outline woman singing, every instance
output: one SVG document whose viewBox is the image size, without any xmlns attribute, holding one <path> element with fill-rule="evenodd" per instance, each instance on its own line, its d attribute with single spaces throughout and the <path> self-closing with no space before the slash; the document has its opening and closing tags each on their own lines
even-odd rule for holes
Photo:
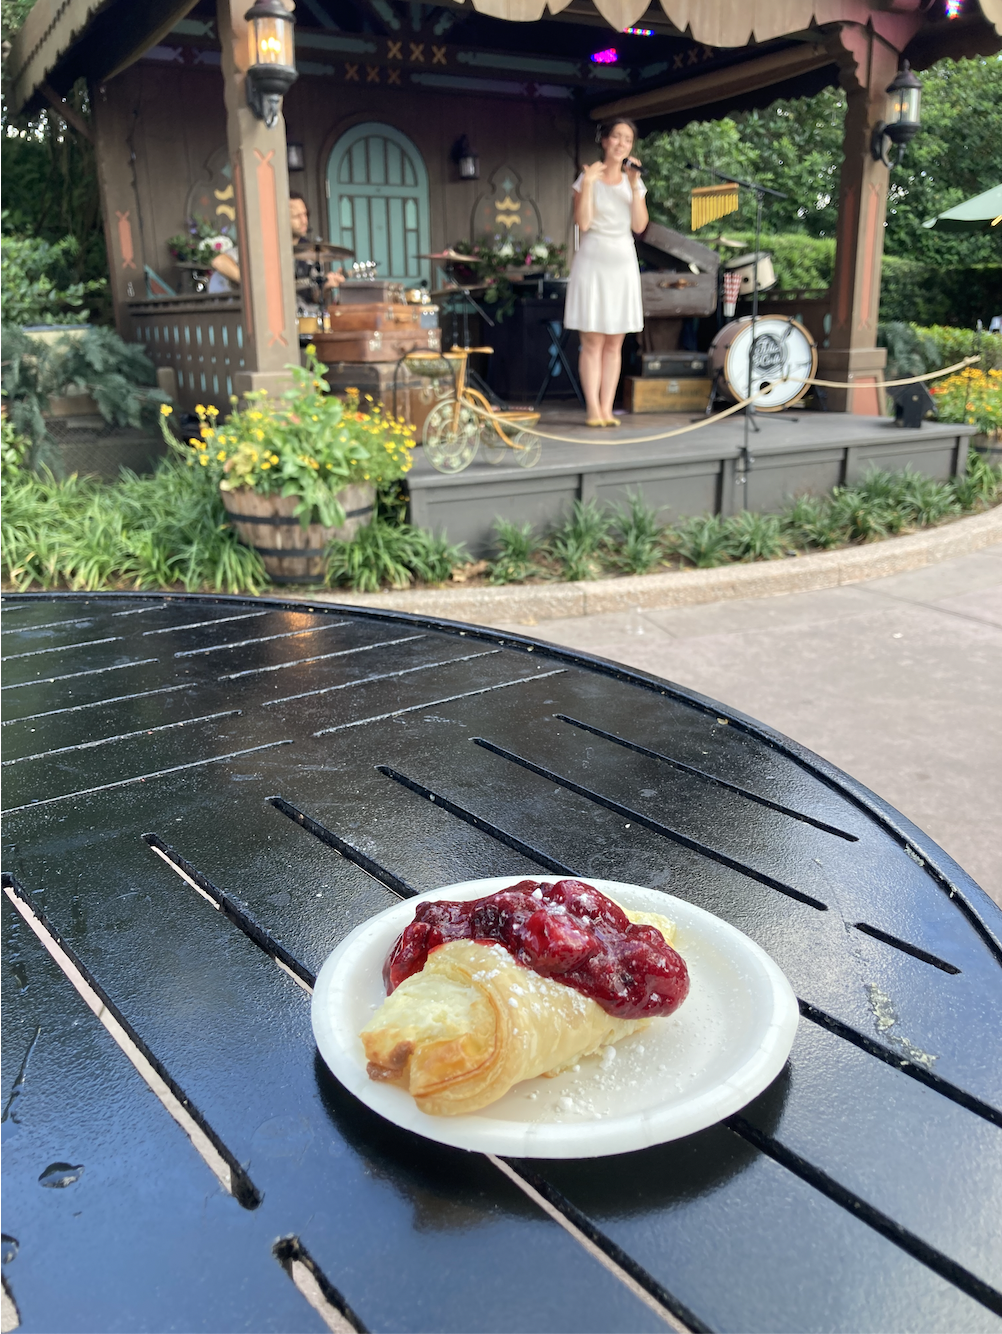
<svg viewBox="0 0 1002 1334">
<path fill-rule="evenodd" d="M 642 297 L 638 263 L 632 233 L 643 233 L 649 221 L 639 163 L 630 157 L 637 129 L 630 120 L 619 120 L 600 126 L 596 137 L 604 152 L 603 160 L 586 166 L 573 185 L 575 221 L 580 231 L 580 246 L 574 258 L 567 290 L 564 325 L 580 332 L 579 373 L 586 400 L 588 427 L 617 426 L 612 407 L 620 375 L 624 334 L 643 329 Z"/>
</svg>

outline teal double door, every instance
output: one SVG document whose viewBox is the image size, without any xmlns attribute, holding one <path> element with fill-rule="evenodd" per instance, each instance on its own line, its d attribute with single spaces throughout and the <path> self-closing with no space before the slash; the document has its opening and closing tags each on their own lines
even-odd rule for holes
<svg viewBox="0 0 1002 1334">
<path fill-rule="evenodd" d="M 336 144 L 327 163 L 327 189 L 329 201 L 330 240 L 353 250 L 358 261 L 376 261 L 378 277 L 414 283 L 429 276 L 428 262 L 419 258 L 429 250 L 429 199 L 427 171 L 418 149 L 407 137 L 390 126 L 369 121 L 351 128 Z"/>
</svg>

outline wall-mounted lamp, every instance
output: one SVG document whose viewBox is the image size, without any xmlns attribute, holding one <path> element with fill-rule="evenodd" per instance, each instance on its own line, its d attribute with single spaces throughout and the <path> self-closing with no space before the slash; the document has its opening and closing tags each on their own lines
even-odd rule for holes
<svg viewBox="0 0 1002 1334">
<path fill-rule="evenodd" d="M 470 146 L 467 136 L 464 134 L 454 145 L 452 151 L 452 159 L 456 163 L 460 179 L 467 180 L 479 180 L 479 156 Z"/>
<path fill-rule="evenodd" d="M 297 142 L 287 142 L 287 167 L 289 171 L 302 171 L 305 167 L 304 144 Z"/>
<path fill-rule="evenodd" d="M 872 157 L 888 167 L 892 165 L 888 156 L 891 143 L 898 145 L 897 165 L 901 163 L 905 148 L 920 128 L 920 109 L 921 83 L 911 71 L 907 59 L 887 89 L 889 121 L 879 121 L 874 128 L 871 141 Z"/>
<path fill-rule="evenodd" d="M 248 104 L 254 114 L 271 130 L 277 122 L 283 97 L 297 78 L 293 32 L 295 19 L 279 0 L 257 0 L 244 16 L 248 23 L 249 61 L 246 77 Z"/>
</svg>

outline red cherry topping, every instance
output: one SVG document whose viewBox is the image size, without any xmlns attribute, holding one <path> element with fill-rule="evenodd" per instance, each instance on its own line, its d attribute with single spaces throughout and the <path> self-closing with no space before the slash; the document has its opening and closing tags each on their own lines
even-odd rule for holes
<svg viewBox="0 0 1002 1334">
<path fill-rule="evenodd" d="M 622 1019 L 671 1014 L 688 995 L 689 979 L 685 962 L 653 926 L 632 924 L 621 908 L 595 888 L 579 880 L 567 879 L 551 884 L 525 880 L 487 897 L 467 902 L 437 901 L 418 904 L 413 920 L 396 941 L 384 965 L 384 979 L 388 995 L 408 977 L 421 970 L 431 952 L 449 941 L 463 939 L 502 944 L 520 963 L 543 976 L 558 980 L 595 1000 L 605 1011 Z"/>
</svg>

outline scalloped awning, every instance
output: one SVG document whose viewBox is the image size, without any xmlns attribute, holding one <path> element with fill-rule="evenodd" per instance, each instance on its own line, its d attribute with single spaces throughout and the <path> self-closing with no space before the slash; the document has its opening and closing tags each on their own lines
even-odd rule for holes
<svg viewBox="0 0 1002 1334">
<path fill-rule="evenodd" d="M 693 39 L 711 47 L 738 47 L 753 40 L 760 43 L 805 30 L 813 23 L 853 22 L 866 23 L 872 13 L 912 11 L 921 8 L 921 0 L 659 0 L 668 19 L 681 32 L 689 31 Z M 568 7 L 572 0 L 471 0 L 478 12 L 509 21 L 527 22 L 541 19 L 546 11 L 555 15 Z M 649 8 L 650 0 L 593 0 L 596 8 L 613 28 L 620 32 L 637 23 Z M 1002 37 L 1002 0 L 977 0 L 983 14 Z"/>
<path fill-rule="evenodd" d="M 193 7 L 196 0 L 37 0 L 14 41 L 5 69 L 9 110 L 14 114 L 34 100 L 47 80 L 63 96 L 80 75 L 98 81 L 138 59 Z M 871 17 L 920 10 L 924 0 L 659 0 L 666 16 L 680 32 L 689 32 L 695 41 L 714 48 L 742 47 L 753 41 L 760 43 L 807 30 L 812 23 L 867 22 Z M 531 22 L 566 9 L 573 0 L 468 0 L 478 12 L 507 21 Z M 636 24 L 649 8 L 650 0 L 593 0 L 596 10 L 619 32 Z M 976 2 L 985 18 L 1002 37 L 1002 0 L 966 0 L 971 8 Z"/>
<path fill-rule="evenodd" d="M 15 115 L 38 95 L 44 83 L 50 82 L 60 96 L 65 96 L 79 76 L 96 82 L 140 58 L 147 50 L 161 40 L 198 0 L 108 0 L 37 0 L 14 39 L 3 70 L 9 111 Z"/>
</svg>

